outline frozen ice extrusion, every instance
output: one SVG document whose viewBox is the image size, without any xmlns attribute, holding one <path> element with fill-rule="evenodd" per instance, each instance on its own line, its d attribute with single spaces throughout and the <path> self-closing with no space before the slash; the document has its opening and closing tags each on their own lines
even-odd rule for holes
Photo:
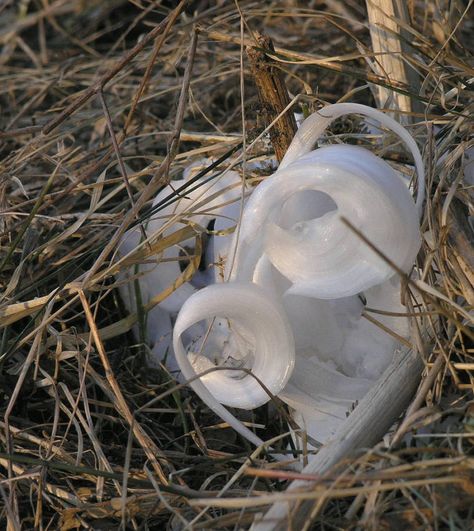
<svg viewBox="0 0 474 531">
<path fill-rule="evenodd" d="M 363 397 L 381 374 L 400 345 L 396 338 L 409 338 L 407 317 L 379 317 L 383 325 L 396 331 L 394 337 L 361 316 L 366 306 L 403 314 L 404 309 L 399 300 L 400 286 L 395 271 L 341 221 L 344 216 L 402 270 L 408 274 L 413 265 L 420 246 L 419 222 L 425 193 L 423 162 L 415 141 L 402 126 L 381 112 L 363 105 L 343 103 L 327 106 L 303 122 L 277 171 L 253 190 L 245 206 L 239 229 L 234 235 L 232 246 L 235 258 L 227 261 L 227 282 L 215 283 L 202 289 L 192 288 L 192 294 L 182 301 L 173 332 L 173 344 L 176 360 L 185 379 L 212 410 L 254 444 L 261 444 L 262 440 L 234 417 L 224 406 L 250 409 L 266 403 L 275 394 L 296 410 L 296 417 L 304 421 L 312 436 L 323 442 L 332 436 L 356 401 Z M 418 178 L 412 188 L 389 164 L 366 149 L 358 146 L 338 145 L 314 149 L 314 144 L 332 120 L 353 112 L 376 120 L 398 135 L 412 153 Z M 193 329 L 196 337 L 190 341 Z"/>
</svg>

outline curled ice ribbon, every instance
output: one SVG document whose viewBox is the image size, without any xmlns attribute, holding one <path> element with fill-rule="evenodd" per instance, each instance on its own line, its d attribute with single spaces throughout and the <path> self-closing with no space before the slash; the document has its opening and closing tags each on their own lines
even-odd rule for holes
<svg viewBox="0 0 474 531">
<path fill-rule="evenodd" d="M 336 104 L 323 109 L 303 122 L 276 173 L 259 185 L 248 201 L 239 234 L 239 242 L 232 279 L 248 278 L 264 251 L 276 268 L 293 283 L 289 292 L 329 299 L 353 295 L 382 282 L 393 275 L 393 268 L 366 245 L 361 244 L 360 238 L 344 225 L 340 219 L 343 215 L 380 250 L 405 272 L 411 267 L 420 245 L 418 219 L 424 195 L 423 177 L 418 180 L 418 196 L 415 204 L 403 178 L 384 161 L 363 147 L 343 145 L 324 147 L 314 151 L 309 151 L 324 128 L 334 119 L 346 113 L 360 113 L 376 119 L 399 135 L 413 154 L 418 175 L 423 176 L 423 166 L 420 153 L 414 141 L 407 131 L 395 121 L 376 110 L 357 104 Z M 295 220 L 292 226 L 284 228 L 283 223 L 289 224 L 282 209 L 290 196 L 314 191 L 321 202 L 325 199 L 332 202 L 332 208 L 327 204 L 318 212 L 316 208 L 311 219 Z"/>
<path fill-rule="evenodd" d="M 262 441 L 235 419 L 221 404 L 248 409 L 254 408 L 267 402 L 272 396 L 261 386 L 260 381 L 265 383 L 269 392 L 275 394 L 285 387 L 292 372 L 295 359 L 293 337 L 284 311 L 278 301 L 274 299 L 259 286 L 249 283 L 232 282 L 223 284 L 216 284 L 203 289 L 185 302 L 174 326 L 173 345 L 176 359 L 185 378 L 191 380 L 190 384 L 196 393 L 210 406 L 213 411 L 230 424 L 245 437 L 258 444 Z M 231 326 L 245 329 L 245 337 L 238 338 L 238 330 L 228 338 L 233 341 L 236 351 L 228 353 L 243 368 L 250 360 L 253 376 L 232 371 L 212 371 L 198 379 L 194 379 L 197 372 L 203 372 L 213 367 L 212 362 L 200 352 L 193 352 L 190 357 L 184 346 L 182 338 L 183 333 L 192 326 L 204 320 L 211 320 L 217 316 L 221 316 L 232 322 Z M 223 352 L 218 352 L 220 358 Z"/>
<path fill-rule="evenodd" d="M 152 207 L 156 212 L 145 227 L 147 237 L 168 236 L 188 222 L 205 229 L 212 225 L 213 233 L 224 233 L 218 236 L 210 235 L 205 243 L 200 267 L 191 280 L 182 284 L 157 306 L 153 307 L 147 314 L 147 338 L 152 348 L 151 362 L 158 364 L 166 357 L 169 370 L 177 370 L 172 348 L 172 338 L 173 320 L 185 301 L 202 287 L 212 283 L 223 274 L 218 266 L 210 267 L 222 258 L 231 239 L 231 230 L 235 225 L 240 215 L 241 179 L 236 171 L 226 171 L 224 175 L 209 183 L 202 178 L 189 185 L 192 176 L 188 167 L 187 175 L 162 189 L 155 198 Z M 192 238 L 165 249 L 163 253 L 155 258 L 151 257 L 147 262 L 122 273 L 119 278 L 138 278 L 142 302 L 145 306 L 153 297 L 173 284 L 180 275 L 183 267 L 187 264 L 186 254 L 193 255 L 195 240 Z M 124 256 L 133 251 L 140 245 L 142 234 L 137 226 L 126 233 L 119 247 L 119 255 Z M 135 283 L 129 282 L 121 287 L 120 291 L 125 304 L 130 311 L 136 311 Z M 189 340 L 198 332 L 195 327 L 187 335 Z"/>
<path fill-rule="evenodd" d="M 190 296 L 181 308 L 173 332 L 173 341 L 176 358 L 184 376 L 208 406 L 254 444 L 262 444 L 261 440 L 233 416 L 223 405 L 251 409 L 270 400 L 270 394 L 278 395 L 311 421 L 316 419 L 322 441 L 334 433 L 334 425 L 343 419 L 352 401 L 360 399 L 384 367 L 371 372 L 365 350 L 372 352 L 370 344 L 351 352 L 351 341 L 357 344 L 366 337 L 382 350 L 381 357 L 391 355 L 397 346 L 395 341 L 379 341 L 378 332 L 365 330 L 362 318 L 364 291 L 373 305 L 389 304 L 381 309 L 401 311 L 395 295 L 400 292 L 394 269 L 340 221 L 343 215 L 405 273 L 412 267 L 420 246 L 419 220 L 424 196 L 424 172 L 421 156 L 414 140 L 402 126 L 379 111 L 358 104 L 336 104 L 324 108 L 303 122 L 277 171 L 254 189 L 245 207 L 239 230 L 234 237 L 235 259 L 228 263 L 229 282 L 206 287 Z M 377 121 L 397 134 L 412 153 L 418 177 L 415 201 L 407 182 L 387 163 L 364 148 L 345 145 L 323 147 L 312 151 L 313 145 L 333 119 L 349 113 L 361 114 Z M 208 329 L 198 349 L 182 340 L 187 329 L 202 321 Z M 225 340 L 213 338 L 215 321 L 226 324 Z M 357 374 L 357 363 L 369 365 L 368 369 Z M 248 369 L 244 374 L 234 371 L 239 367 Z M 206 349 L 206 340 L 214 347 Z"/>
</svg>

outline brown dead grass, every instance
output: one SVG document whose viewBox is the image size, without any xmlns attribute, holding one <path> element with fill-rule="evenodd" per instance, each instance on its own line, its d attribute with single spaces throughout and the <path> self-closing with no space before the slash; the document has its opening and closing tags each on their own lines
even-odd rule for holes
<svg viewBox="0 0 474 531">
<path fill-rule="evenodd" d="M 239 161 L 242 140 L 251 148 L 245 157 L 270 156 L 271 148 L 263 139 L 250 144 L 262 132 L 256 93 L 242 48 L 241 15 L 245 40 L 252 43 L 253 31 L 263 30 L 272 38 L 291 96 L 299 95 L 295 111 L 310 112 L 325 103 L 346 100 L 375 104 L 368 83 L 387 84 L 369 69 L 370 46 L 364 2 L 353 0 L 251 2 L 207 1 L 159 3 L 146 0 L 9 0 L 0 4 L 0 411 L 0 525 L 12 529 L 119 529 L 232 529 L 247 528 L 264 505 L 281 496 L 292 474 L 275 468 L 263 454 L 245 462 L 252 450 L 208 411 L 186 387 L 178 385 L 165 369 L 147 368 L 147 342 L 137 342 L 130 330 L 148 308 L 128 316 L 116 290 L 116 272 L 193 235 L 200 241 L 200 230 L 188 223 L 168 239 L 155 239 L 117 265 L 112 262 L 119 236 L 133 224 L 146 224 L 153 195 L 192 161 L 205 157 L 221 158 L 220 167 Z M 472 448 L 474 437 L 472 313 L 474 298 L 472 211 L 472 187 L 462 179 L 472 127 L 472 52 L 467 47 L 474 28 L 464 1 L 409 1 L 411 54 L 405 58 L 420 71 L 421 89 L 393 85 L 421 104 L 422 112 L 413 115 L 411 130 L 424 150 L 429 198 L 422 226 L 429 233 L 418 261 L 425 280 L 434 292 L 421 309 L 436 323 L 437 339 L 425 348 L 423 381 L 404 420 L 377 446 L 350 458 L 299 496 L 316 500 L 309 525 L 316 529 L 364 527 L 375 529 L 469 529 L 473 519 L 473 477 Z M 245 420 L 268 426 L 260 433 L 267 438 L 288 432 L 284 414 L 269 422 L 273 404 L 248 415 Z M 387 145 L 382 154 L 397 165 L 406 161 L 397 146 Z M 200 261 L 195 256 L 177 282 L 188 280 Z M 223 492 L 235 501 L 202 510 Z M 366 141 L 356 119 L 351 141 Z M 348 140 L 334 126 L 332 141 Z M 170 294 L 172 285 L 154 303 Z"/>
</svg>

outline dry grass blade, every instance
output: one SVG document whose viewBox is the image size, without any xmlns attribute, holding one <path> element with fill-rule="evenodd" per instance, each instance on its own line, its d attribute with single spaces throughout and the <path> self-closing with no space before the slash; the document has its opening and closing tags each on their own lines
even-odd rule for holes
<svg viewBox="0 0 474 531">
<path fill-rule="evenodd" d="M 151 463 L 161 482 L 166 485 L 167 479 L 157 458 L 160 457 L 166 464 L 166 459 L 158 448 L 145 432 L 141 426 L 136 422 L 130 409 L 123 395 L 120 387 L 115 377 L 101 340 L 88 302 L 83 291 L 79 291 L 79 296 L 84 309 L 87 321 L 91 329 L 91 333 L 105 371 L 106 378 L 110 386 L 117 404 L 117 409 L 127 422 Z"/>
</svg>

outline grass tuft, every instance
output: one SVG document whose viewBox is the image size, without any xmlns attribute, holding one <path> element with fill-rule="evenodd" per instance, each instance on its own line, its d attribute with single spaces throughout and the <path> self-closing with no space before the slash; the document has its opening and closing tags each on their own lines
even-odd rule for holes
<svg viewBox="0 0 474 531">
<path fill-rule="evenodd" d="M 369 68 L 374 61 L 364 1 L 231 1 L 160 2 L 149 0 L 28 0 L 6 1 L 0 3 L 0 527 L 12 529 L 246 529 L 276 499 L 312 500 L 313 509 L 301 528 L 470 529 L 474 516 L 474 378 L 472 314 L 474 303 L 473 196 L 471 123 L 473 86 L 471 1 L 409 1 L 409 22 L 403 24 L 403 60 L 418 73 L 417 87 L 389 79 Z M 275 43 L 272 58 L 282 71 L 295 111 L 306 114 L 340 100 L 376 105 L 377 86 L 410 97 L 409 129 L 425 151 L 428 199 L 422 223 L 424 242 L 417 262 L 424 283 L 413 313 L 428 322 L 433 341 L 421 350 L 425 367 L 422 381 L 406 414 L 377 446 L 352 455 L 323 476 L 306 478 L 275 463 L 264 451 L 255 451 L 202 405 L 193 393 L 163 367 L 150 366 L 146 334 L 133 335 L 133 325 L 199 268 L 199 256 L 189 256 L 179 279 L 151 302 L 138 305 L 137 313 L 128 314 L 118 294 L 120 273 L 193 236 L 198 250 L 205 229 L 183 217 L 172 235 L 154 234 L 122 260 L 116 261 L 117 244 L 127 228 L 140 227 L 187 190 L 178 190 L 152 211 L 151 204 L 155 194 L 194 161 L 204 167 L 198 177 L 214 179 L 229 166 L 242 173 L 242 160 L 267 159 L 273 155 L 259 118 L 260 105 L 243 45 L 253 45 L 256 32 L 265 32 Z M 275 437 L 277 450 L 287 451 L 291 419 L 277 400 L 241 418 L 267 440 Z M 328 142 L 374 143 L 364 125 L 355 120 L 332 127 Z M 412 174 L 409 158 L 399 145 L 388 143 L 375 147 L 392 164 Z M 246 165 L 245 179 L 255 183 L 272 171 Z M 310 479 L 308 490 L 284 492 L 292 479 Z"/>
</svg>

